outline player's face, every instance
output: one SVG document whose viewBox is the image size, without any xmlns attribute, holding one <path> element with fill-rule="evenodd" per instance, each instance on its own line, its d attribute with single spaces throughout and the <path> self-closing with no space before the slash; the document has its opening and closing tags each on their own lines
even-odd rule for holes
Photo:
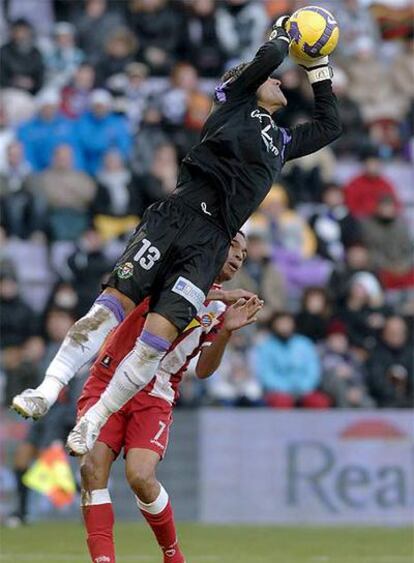
<svg viewBox="0 0 414 563">
<path fill-rule="evenodd" d="M 241 233 L 237 233 L 235 237 L 232 240 L 229 250 L 227 259 L 224 265 L 219 277 L 219 281 L 222 282 L 227 281 L 233 278 L 235 274 L 239 271 L 246 257 L 247 253 L 246 242 L 245 237 Z"/>
<path fill-rule="evenodd" d="M 287 100 L 280 87 L 281 85 L 281 81 L 275 78 L 270 77 L 257 89 L 257 95 L 259 104 L 261 103 L 266 106 L 272 106 L 272 111 L 276 111 L 278 109 L 287 105 Z"/>
</svg>

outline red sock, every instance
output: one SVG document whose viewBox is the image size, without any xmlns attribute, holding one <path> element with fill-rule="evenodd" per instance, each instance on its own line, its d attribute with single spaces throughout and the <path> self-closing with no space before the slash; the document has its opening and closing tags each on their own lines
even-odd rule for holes
<svg viewBox="0 0 414 563">
<path fill-rule="evenodd" d="M 87 536 L 87 544 L 93 563 L 115 563 L 115 549 L 113 537 L 114 515 L 108 489 L 104 489 L 91 492 L 91 504 L 83 505 L 82 509 Z"/>
<path fill-rule="evenodd" d="M 172 507 L 165 490 L 161 485 L 161 490 L 159 496 L 153 503 L 145 504 L 138 499 L 138 505 L 143 515 L 150 526 L 164 554 L 164 563 L 185 563 L 185 559 L 179 547 L 178 542 Z"/>
</svg>

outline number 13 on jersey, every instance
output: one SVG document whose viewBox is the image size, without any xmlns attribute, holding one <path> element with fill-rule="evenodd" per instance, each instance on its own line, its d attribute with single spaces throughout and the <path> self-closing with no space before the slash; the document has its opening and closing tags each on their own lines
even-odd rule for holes
<svg viewBox="0 0 414 563">
<path fill-rule="evenodd" d="M 141 241 L 142 245 L 133 258 L 142 268 L 146 270 L 150 270 L 159 259 L 160 259 L 161 255 L 160 251 L 154 246 L 152 244 L 148 239 L 145 238 Z"/>
</svg>

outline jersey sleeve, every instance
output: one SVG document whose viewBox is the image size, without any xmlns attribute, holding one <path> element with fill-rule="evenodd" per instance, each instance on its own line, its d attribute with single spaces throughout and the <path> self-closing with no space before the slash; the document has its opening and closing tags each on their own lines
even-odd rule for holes
<svg viewBox="0 0 414 563">
<path fill-rule="evenodd" d="M 216 88 L 215 95 L 215 101 L 221 103 L 233 98 L 254 93 L 261 84 L 265 82 L 271 73 L 282 63 L 288 52 L 288 43 L 284 37 L 280 37 L 268 41 L 262 45 L 251 62 L 247 65 L 236 79 L 227 81 L 221 84 Z"/>
<path fill-rule="evenodd" d="M 293 128 L 281 128 L 283 137 L 284 153 L 284 162 L 293 159 L 315 152 L 333 141 L 341 135 L 342 131 L 342 127 L 339 115 L 337 100 L 332 90 L 332 85 L 330 80 L 326 80 L 312 84 L 315 100 L 314 110 L 311 122 L 299 125 Z"/>
</svg>

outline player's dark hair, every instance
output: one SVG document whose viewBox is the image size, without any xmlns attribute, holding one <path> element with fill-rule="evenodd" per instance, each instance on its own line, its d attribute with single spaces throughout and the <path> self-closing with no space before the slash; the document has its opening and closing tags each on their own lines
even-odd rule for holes
<svg viewBox="0 0 414 563">
<path fill-rule="evenodd" d="M 221 78 L 221 82 L 223 83 L 229 81 L 229 80 L 233 81 L 237 79 L 248 65 L 250 63 L 241 63 L 226 71 Z"/>
</svg>

